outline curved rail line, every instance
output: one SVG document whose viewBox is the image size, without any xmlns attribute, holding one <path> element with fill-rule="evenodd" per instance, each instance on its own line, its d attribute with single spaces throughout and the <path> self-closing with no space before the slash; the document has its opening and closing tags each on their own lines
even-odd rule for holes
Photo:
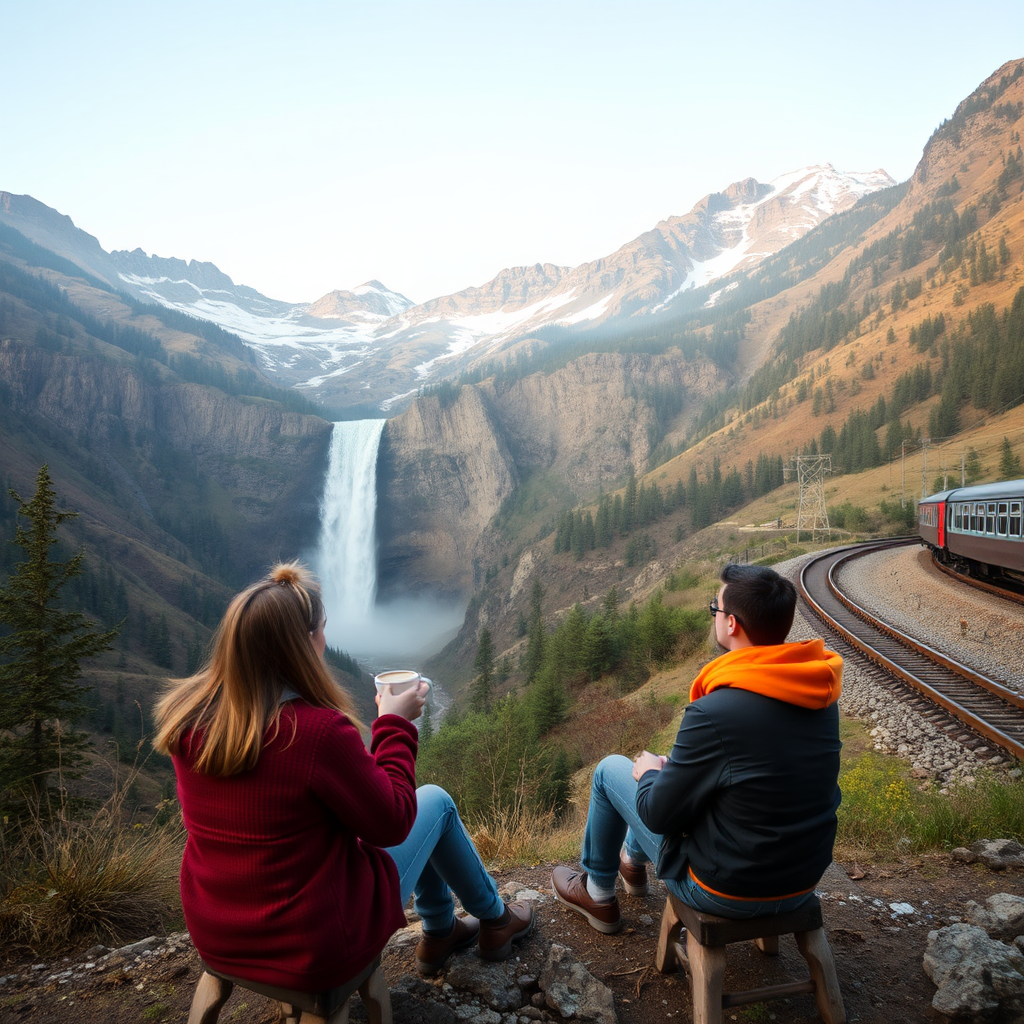
<svg viewBox="0 0 1024 1024">
<path fill-rule="evenodd" d="M 964 724 L 1019 759 L 1024 759 L 1024 697 L 998 682 L 985 677 L 878 619 L 842 592 L 836 578 L 841 565 L 870 553 L 918 542 L 916 538 L 899 538 L 830 551 L 808 562 L 801 571 L 799 582 L 801 595 L 817 616 L 858 651 L 942 707 Z"/>
<path fill-rule="evenodd" d="M 1019 590 L 1009 589 L 987 582 L 957 571 L 951 567 L 939 561 L 934 551 L 932 551 L 932 562 L 936 569 L 960 582 L 1012 602 L 1024 605 L 1024 587 Z"/>
</svg>

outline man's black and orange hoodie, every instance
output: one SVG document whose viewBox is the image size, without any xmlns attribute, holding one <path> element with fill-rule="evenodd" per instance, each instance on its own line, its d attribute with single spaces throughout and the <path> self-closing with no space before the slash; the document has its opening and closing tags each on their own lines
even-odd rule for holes
<svg viewBox="0 0 1024 1024">
<path fill-rule="evenodd" d="M 837 781 L 840 747 L 837 703 L 842 687 L 842 659 L 817 640 L 732 650 L 708 664 L 693 683 L 690 698 L 671 755 L 661 771 L 646 772 L 637 791 L 637 813 L 650 830 L 663 836 L 658 863 L 659 877 L 683 880 L 689 872 L 703 888 L 735 898 L 775 900 L 812 890 L 831 861 L 840 793 Z"/>
</svg>

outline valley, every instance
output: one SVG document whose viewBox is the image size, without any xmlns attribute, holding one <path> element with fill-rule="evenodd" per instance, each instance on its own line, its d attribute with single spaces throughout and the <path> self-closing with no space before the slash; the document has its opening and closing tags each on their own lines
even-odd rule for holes
<svg viewBox="0 0 1024 1024">
<path fill-rule="evenodd" d="M 0 195 L 0 473 L 22 495 L 41 463 L 49 464 L 63 501 L 82 512 L 67 541 L 86 550 L 89 578 L 80 598 L 88 613 L 123 623 L 119 647 L 89 670 L 99 696 L 94 726 L 102 742 L 116 720 L 123 745 L 133 700 L 145 710 L 162 675 L 193 668 L 228 595 L 277 557 L 304 556 L 323 562 L 321 508 L 333 420 L 386 418 L 376 459 L 374 534 L 352 558 L 370 556 L 376 601 L 445 605 L 462 631 L 426 665 L 460 701 L 473 682 L 481 628 L 489 629 L 508 692 L 527 685 L 521 666 L 533 581 L 541 582 L 541 618 L 553 631 L 577 604 L 591 615 L 614 589 L 622 610 L 647 602 L 676 575 L 757 549 L 776 557 L 808 543 L 794 534 L 800 498 L 792 471 L 794 455 L 829 454 L 833 473 L 823 484 L 835 538 L 906 529 L 914 499 L 952 478 L 994 479 L 1024 448 L 1021 316 L 1024 255 L 1020 127 L 1024 105 L 1024 64 L 1013 60 L 988 78 L 927 141 L 915 174 L 898 186 L 882 172 L 848 176 L 823 163 L 763 185 L 751 179 L 731 185 L 606 256 L 575 268 L 542 265 L 507 269 L 483 286 L 416 305 L 376 281 L 302 305 L 279 302 L 236 284 L 213 264 L 106 251 L 67 217 L 26 196 Z M 343 620 L 356 614 L 339 592 L 338 648 L 349 650 Z M 403 658 L 421 643 L 404 639 Z"/>
</svg>

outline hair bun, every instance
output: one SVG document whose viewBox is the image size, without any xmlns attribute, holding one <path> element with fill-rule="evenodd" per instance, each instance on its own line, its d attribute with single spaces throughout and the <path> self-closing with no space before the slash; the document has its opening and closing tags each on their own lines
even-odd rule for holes
<svg viewBox="0 0 1024 1024">
<path fill-rule="evenodd" d="M 288 563 L 280 563 L 274 566 L 269 573 L 269 577 L 273 582 L 281 584 L 288 584 L 296 586 L 305 586 L 309 581 L 308 573 L 299 562 L 290 562 Z"/>
</svg>

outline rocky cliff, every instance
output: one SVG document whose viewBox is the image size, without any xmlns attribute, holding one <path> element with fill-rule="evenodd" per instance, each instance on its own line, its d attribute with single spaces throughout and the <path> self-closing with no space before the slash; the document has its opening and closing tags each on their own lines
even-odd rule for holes
<svg viewBox="0 0 1024 1024">
<path fill-rule="evenodd" d="M 380 595 L 391 596 L 401 589 L 416 591 L 429 590 L 446 597 L 467 596 L 479 576 L 478 541 L 483 531 L 520 480 L 517 468 L 504 439 L 504 431 L 484 390 L 465 386 L 451 405 L 434 396 L 418 399 L 404 414 L 389 421 L 382 437 L 378 466 L 378 523 Z"/>
<path fill-rule="evenodd" d="M 216 389 L 182 381 L 167 369 L 78 352 L 53 352 L 7 339 L 0 341 L 0 379 L 7 428 L 14 424 L 55 446 L 30 455 L 23 440 L 14 441 L 5 428 L 0 435 L 9 472 L 16 460 L 67 461 L 65 485 L 91 520 L 137 536 L 156 536 L 167 523 L 167 507 L 180 505 L 185 485 L 202 489 L 216 507 L 190 510 L 206 517 L 212 512 L 228 534 L 233 555 L 231 576 L 247 577 L 278 556 L 294 556 L 316 536 L 330 425 L 317 417 L 288 412 L 275 402 L 232 397 Z M 73 476 L 85 477 L 79 494 Z M 178 520 L 189 510 L 175 507 Z"/>
<path fill-rule="evenodd" d="M 543 479 L 559 510 L 618 486 L 630 467 L 642 472 L 656 440 L 664 434 L 666 411 L 684 416 L 690 402 L 700 402 L 722 385 L 721 374 L 708 360 L 685 362 L 676 354 L 645 355 L 607 353 L 586 355 L 551 373 L 538 373 L 500 386 L 492 379 L 475 386 L 463 386 L 448 404 L 435 395 L 419 398 L 403 413 L 387 422 L 378 465 L 378 530 L 381 595 L 390 596 L 401 586 L 414 591 L 427 590 L 446 596 L 467 597 L 480 582 L 492 553 L 485 548 L 484 531 L 523 478 Z"/>
</svg>

